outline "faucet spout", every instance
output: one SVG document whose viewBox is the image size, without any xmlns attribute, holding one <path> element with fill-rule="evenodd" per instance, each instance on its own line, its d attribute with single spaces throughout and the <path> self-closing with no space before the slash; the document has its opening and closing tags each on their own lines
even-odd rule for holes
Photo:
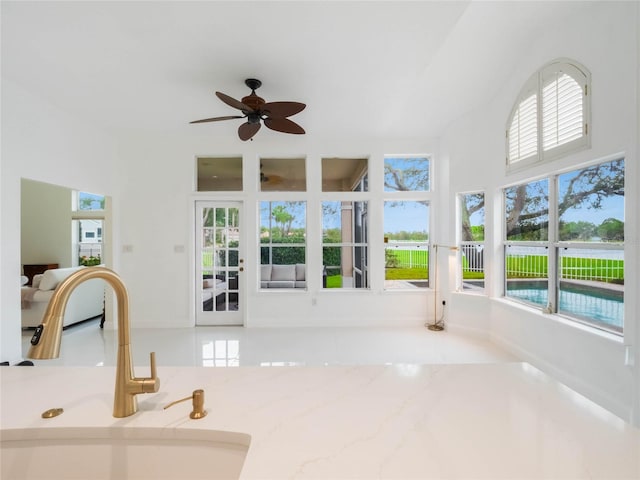
<svg viewBox="0 0 640 480">
<path fill-rule="evenodd" d="M 33 359 L 45 359 L 58 358 L 60 350 L 64 313 L 69 298 L 74 289 L 80 284 L 91 279 L 101 279 L 105 281 L 111 286 L 115 293 L 117 301 L 118 339 L 118 347 L 113 416 L 119 418 L 129 416 L 137 411 L 137 400 L 136 395 L 143 393 L 153 393 L 159 390 L 160 382 L 156 372 L 155 352 L 150 353 L 151 376 L 140 378 L 134 376 L 130 342 L 129 302 L 127 290 L 123 282 L 115 272 L 107 268 L 101 267 L 88 267 L 74 273 L 61 282 L 55 290 L 50 300 L 41 325 L 37 327 L 31 341 L 32 345 L 27 356 Z"/>
</svg>

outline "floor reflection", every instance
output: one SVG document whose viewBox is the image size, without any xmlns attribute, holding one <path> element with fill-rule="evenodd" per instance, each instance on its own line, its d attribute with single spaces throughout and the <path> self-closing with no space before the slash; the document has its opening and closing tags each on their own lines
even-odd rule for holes
<svg viewBox="0 0 640 480">
<path fill-rule="evenodd" d="M 202 366 L 209 367 L 238 367 L 240 364 L 240 344 L 239 340 L 214 340 L 202 343 Z"/>
<path fill-rule="evenodd" d="M 219 367 L 266 366 L 396 365 L 408 375 L 412 374 L 417 365 L 427 364 L 479 363 L 513 362 L 517 359 L 489 341 L 447 332 L 433 332 L 421 327 L 410 327 L 272 328 L 213 327 L 132 329 L 131 334 L 132 353 L 135 365 L 148 368 L 148 353 L 155 350 L 158 365 Z M 63 331 L 60 359 L 33 361 L 43 365 L 114 366 L 116 361 L 117 334 L 113 330 L 101 330 L 97 321 L 91 321 Z M 23 336 L 23 351 L 26 356 L 32 332 L 24 331 Z"/>
</svg>

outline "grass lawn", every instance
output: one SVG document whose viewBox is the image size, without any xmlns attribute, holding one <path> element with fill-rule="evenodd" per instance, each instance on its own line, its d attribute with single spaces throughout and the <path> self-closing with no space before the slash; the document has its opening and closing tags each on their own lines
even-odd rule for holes
<svg viewBox="0 0 640 480">
<path fill-rule="evenodd" d="M 426 268 L 385 268 L 385 280 L 421 280 L 428 279 L 428 272 Z"/>
</svg>

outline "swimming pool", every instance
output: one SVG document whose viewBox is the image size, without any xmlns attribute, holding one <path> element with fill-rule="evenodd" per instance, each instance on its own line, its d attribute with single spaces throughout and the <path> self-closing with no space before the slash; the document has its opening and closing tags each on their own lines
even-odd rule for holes
<svg viewBox="0 0 640 480">
<path fill-rule="evenodd" d="M 624 304 L 622 292 L 613 292 L 605 289 L 583 288 L 576 286 L 568 286 L 560 288 L 558 312 L 618 332 L 622 332 L 624 315 Z M 509 282 L 506 296 L 544 307 L 548 304 L 548 291 L 545 284 L 532 285 L 533 282 Z"/>
</svg>

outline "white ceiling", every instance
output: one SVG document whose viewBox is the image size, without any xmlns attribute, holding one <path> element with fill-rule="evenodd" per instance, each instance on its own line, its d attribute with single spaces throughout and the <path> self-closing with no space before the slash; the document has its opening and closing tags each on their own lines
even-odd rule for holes
<svg viewBox="0 0 640 480">
<path fill-rule="evenodd" d="M 91 2 L 2 2 L 2 75 L 62 108 L 93 123 L 116 131 L 125 130 L 204 132 L 213 135 L 233 135 L 241 120 L 188 126 L 190 120 L 238 113 L 214 97 L 216 89 L 238 99 L 249 93 L 243 79 L 254 76 L 264 83 L 257 93 L 268 101 L 286 100 L 307 103 L 307 109 L 291 119 L 305 127 L 307 133 L 324 137 L 372 136 L 409 137 L 437 136 L 452 120 L 490 100 L 501 86 L 496 80 L 511 73 L 522 52 L 547 21 L 559 22 L 574 10 L 586 7 L 583 2 L 393 1 L 317 1 L 234 1 L 230 2 L 212 1 L 186 2 Z"/>
</svg>

